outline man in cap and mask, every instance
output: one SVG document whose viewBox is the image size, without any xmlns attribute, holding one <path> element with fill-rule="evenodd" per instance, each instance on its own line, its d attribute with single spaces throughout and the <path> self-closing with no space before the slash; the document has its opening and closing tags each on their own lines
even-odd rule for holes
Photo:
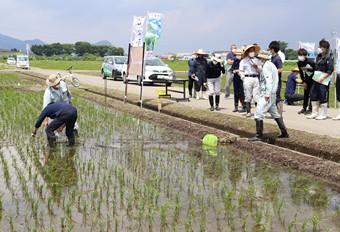
<svg viewBox="0 0 340 232">
<path fill-rule="evenodd" d="M 259 83 L 260 87 L 260 94 L 258 103 L 256 109 L 255 119 L 256 123 L 256 133 L 255 137 L 249 139 L 249 141 L 257 141 L 262 140 L 263 136 L 263 121 L 267 112 L 269 112 L 274 120 L 275 120 L 281 132 L 280 138 L 288 138 L 289 136 L 286 128 L 284 124 L 283 119 L 278 111 L 276 103 L 276 95 L 278 87 L 278 71 L 276 67 L 270 60 L 270 53 L 266 51 L 263 51 L 259 53 L 258 57 L 262 64 L 258 68 L 261 74 Z"/>
</svg>

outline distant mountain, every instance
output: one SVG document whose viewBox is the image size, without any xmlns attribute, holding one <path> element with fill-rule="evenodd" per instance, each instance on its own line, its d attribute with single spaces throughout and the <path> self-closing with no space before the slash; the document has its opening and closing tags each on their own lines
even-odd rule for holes
<svg viewBox="0 0 340 232">
<path fill-rule="evenodd" d="M 26 48 L 26 44 L 35 45 L 42 45 L 46 43 L 38 39 L 28 40 L 22 40 L 11 37 L 6 35 L 0 34 L 0 49 L 6 49 L 8 50 L 16 48 L 17 49 L 21 50 L 25 50 Z"/>
<path fill-rule="evenodd" d="M 109 46 L 113 46 L 111 42 L 107 40 L 103 40 L 102 41 L 98 41 L 98 42 L 94 44 L 96 45 Z"/>
</svg>

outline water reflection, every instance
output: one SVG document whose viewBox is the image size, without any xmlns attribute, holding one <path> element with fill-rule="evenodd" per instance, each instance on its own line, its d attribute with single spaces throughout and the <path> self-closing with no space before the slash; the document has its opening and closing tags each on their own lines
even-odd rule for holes
<svg viewBox="0 0 340 232">
<path fill-rule="evenodd" d="M 45 151 L 44 158 L 44 162 L 41 168 L 41 172 L 42 176 L 46 183 L 54 199 L 58 200 L 61 197 L 63 190 L 67 188 L 77 184 L 77 171 L 74 160 L 77 153 L 77 147 L 65 147 L 59 146 L 54 148 L 50 148 Z"/>
</svg>

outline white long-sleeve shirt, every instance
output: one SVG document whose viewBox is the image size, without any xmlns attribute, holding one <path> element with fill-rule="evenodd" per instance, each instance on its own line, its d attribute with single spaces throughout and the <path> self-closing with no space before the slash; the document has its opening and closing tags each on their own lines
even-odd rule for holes
<svg viewBox="0 0 340 232">
<path fill-rule="evenodd" d="M 260 77 L 260 95 L 261 97 L 266 96 L 264 97 L 269 97 L 276 94 L 278 86 L 279 77 L 278 76 L 278 70 L 274 64 L 270 61 L 266 61 L 263 66 L 262 69 L 262 71 Z"/>
<path fill-rule="evenodd" d="M 254 58 L 246 57 L 240 61 L 239 70 L 243 75 L 259 75 L 259 74 L 258 70 L 254 67 L 253 66 L 254 64 L 258 66 L 262 65 L 261 64 L 259 59 L 255 57 Z"/>
</svg>

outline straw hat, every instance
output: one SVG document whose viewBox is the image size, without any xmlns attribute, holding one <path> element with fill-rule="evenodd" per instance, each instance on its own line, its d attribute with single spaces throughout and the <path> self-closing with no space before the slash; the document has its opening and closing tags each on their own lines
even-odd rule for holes
<svg viewBox="0 0 340 232">
<path fill-rule="evenodd" d="M 205 56 L 209 54 L 205 52 L 204 53 L 203 49 L 198 49 L 197 51 L 192 54 L 197 55 L 204 55 Z"/>
<path fill-rule="evenodd" d="M 260 51 L 258 55 L 256 56 L 260 59 L 270 60 L 271 57 L 271 53 L 267 51 L 262 51 L 264 50 Z"/>
<path fill-rule="evenodd" d="M 241 48 L 237 48 L 234 52 L 235 55 L 243 55 L 244 51 L 245 50 Z"/>
<path fill-rule="evenodd" d="M 61 79 L 60 80 L 60 75 L 59 73 L 57 74 L 53 74 L 49 76 L 46 80 L 47 87 L 48 86 L 50 87 L 55 86 L 59 84 Z"/>
<path fill-rule="evenodd" d="M 299 72 L 300 71 L 298 67 L 296 67 L 290 71 L 294 72 Z"/>
<path fill-rule="evenodd" d="M 254 48 L 255 48 L 255 54 L 257 55 L 260 51 L 261 49 L 259 45 L 255 44 L 250 44 L 252 45 L 247 45 L 247 46 L 244 50 L 244 57 L 246 57 L 248 55 L 249 51 L 249 49 Z"/>
</svg>

